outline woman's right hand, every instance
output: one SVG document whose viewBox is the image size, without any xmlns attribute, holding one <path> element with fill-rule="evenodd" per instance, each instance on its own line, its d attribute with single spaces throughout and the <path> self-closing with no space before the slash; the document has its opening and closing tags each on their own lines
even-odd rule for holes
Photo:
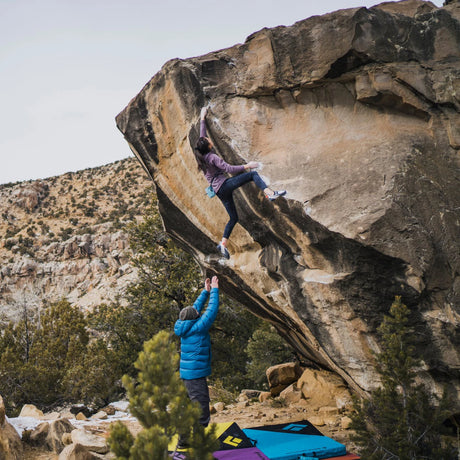
<svg viewBox="0 0 460 460">
<path fill-rule="evenodd" d="M 203 107 L 201 110 L 201 115 L 200 113 L 201 120 L 204 120 L 207 114 L 207 107 Z"/>
<path fill-rule="evenodd" d="M 218 288 L 219 286 L 218 282 L 218 278 L 217 276 L 213 276 L 212 278 L 211 285 L 212 288 Z"/>
<path fill-rule="evenodd" d="M 260 164 L 258 162 L 252 161 L 250 162 L 245 165 L 245 169 L 254 169 L 258 168 Z"/>
</svg>

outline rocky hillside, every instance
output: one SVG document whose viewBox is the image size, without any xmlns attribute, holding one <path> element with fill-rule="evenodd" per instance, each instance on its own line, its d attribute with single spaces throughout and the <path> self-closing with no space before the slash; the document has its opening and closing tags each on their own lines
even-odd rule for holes
<svg viewBox="0 0 460 460">
<path fill-rule="evenodd" d="M 3 319 L 15 318 L 25 306 L 39 305 L 43 300 L 52 301 L 67 297 L 71 303 L 84 309 L 112 300 L 121 293 L 136 274 L 129 263 L 130 250 L 125 230 L 128 223 L 140 217 L 151 200 L 152 184 L 134 157 L 105 166 L 73 172 L 47 179 L 0 185 L 0 313 Z"/>
<path fill-rule="evenodd" d="M 195 58 L 167 62 L 117 118 L 117 123 L 138 158 L 155 181 L 162 216 L 168 233 L 190 251 L 206 271 L 219 273 L 224 290 L 258 315 L 268 319 L 305 358 L 342 376 L 361 395 L 379 384 L 372 352 L 381 349 L 376 328 L 397 294 L 412 310 L 411 322 L 423 366 L 418 376 L 437 394 L 447 385 L 455 401 L 460 401 L 458 329 L 459 323 L 459 222 L 460 182 L 458 154 L 460 146 L 460 5 L 457 0 L 440 9 L 429 2 L 410 0 L 363 8 L 348 9 L 303 20 L 291 26 L 264 29 L 251 35 L 243 44 Z M 269 203 L 252 184 L 235 193 L 240 220 L 230 240 L 231 261 L 221 266 L 213 255 L 228 217 L 217 197 L 211 200 L 203 193 L 207 183 L 197 169 L 192 149 L 198 137 L 200 107 L 208 105 L 207 130 L 219 154 L 232 165 L 255 160 L 264 164 L 261 173 L 274 188 L 287 188 L 288 198 Z"/>
</svg>

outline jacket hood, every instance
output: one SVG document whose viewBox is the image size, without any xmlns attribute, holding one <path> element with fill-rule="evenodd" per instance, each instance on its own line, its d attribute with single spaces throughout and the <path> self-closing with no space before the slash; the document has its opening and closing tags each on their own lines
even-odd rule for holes
<svg viewBox="0 0 460 460">
<path fill-rule="evenodd" d="M 198 318 L 194 320 L 177 320 L 175 324 L 174 331 L 177 336 L 182 337 L 186 335 L 190 330 L 196 322 Z"/>
</svg>

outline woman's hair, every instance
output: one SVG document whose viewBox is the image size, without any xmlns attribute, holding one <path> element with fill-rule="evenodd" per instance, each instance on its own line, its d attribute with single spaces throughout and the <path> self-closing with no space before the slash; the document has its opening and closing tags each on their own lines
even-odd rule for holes
<svg viewBox="0 0 460 460">
<path fill-rule="evenodd" d="M 204 137 L 199 137 L 198 141 L 194 150 L 195 157 L 198 165 L 198 169 L 202 170 L 204 173 L 206 170 L 206 164 L 204 160 L 203 159 L 203 155 L 209 153 L 211 149 L 209 141 Z"/>
</svg>

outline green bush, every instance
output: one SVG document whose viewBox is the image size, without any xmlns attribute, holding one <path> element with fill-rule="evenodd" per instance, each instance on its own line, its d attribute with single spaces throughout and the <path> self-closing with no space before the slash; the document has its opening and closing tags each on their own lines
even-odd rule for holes
<svg viewBox="0 0 460 460">
<path fill-rule="evenodd" d="M 268 384 L 266 376 L 266 369 L 273 365 L 296 360 L 296 355 L 292 349 L 281 337 L 277 332 L 274 327 L 267 322 L 263 322 L 254 332 L 247 345 L 247 354 L 249 358 L 249 363 L 247 367 L 248 377 L 258 386 L 266 388 Z"/>
<path fill-rule="evenodd" d="M 381 352 L 375 355 L 379 372 L 381 376 L 381 387 L 373 391 L 369 400 L 356 401 L 352 427 L 355 431 L 354 441 L 360 444 L 362 457 L 371 460 L 389 459 L 402 460 L 422 459 L 447 460 L 455 458 L 455 451 L 452 447 L 442 446 L 443 422 L 448 416 L 449 403 L 446 396 L 436 402 L 423 386 L 415 383 L 416 372 L 422 363 L 416 355 L 409 323 L 409 310 L 401 301 L 398 296 L 391 307 L 389 316 L 385 316 L 378 330 L 381 336 Z"/>
<path fill-rule="evenodd" d="M 0 338 L 0 393 L 4 398 L 8 412 L 17 413 L 24 403 L 32 403 L 45 410 L 65 402 L 84 402 L 89 403 L 108 402 L 115 393 L 117 388 L 116 381 L 120 377 L 113 354 L 102 341 L 89 342 L 88 323 L 83 313 L 63 300 L 48 306 L 42 311 L 39 318 L 26 312 L 22 320 L 15 324 L 10 324 L 1 331 Z"/>
</svg>

